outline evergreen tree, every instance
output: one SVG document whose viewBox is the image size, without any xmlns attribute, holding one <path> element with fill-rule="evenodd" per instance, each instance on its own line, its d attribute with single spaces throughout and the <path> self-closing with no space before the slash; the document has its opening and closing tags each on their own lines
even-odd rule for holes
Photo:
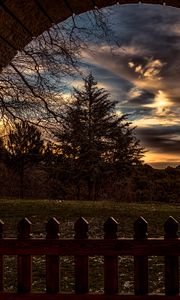
<svg viewBox="0 0 180 300">
<path fill-rule="evenodd" d="M 72 173 L 76 179 L 77 189 L 78 191 L 80 188 L 80 183 L 81 179 L 86 179 L 88 190 L 88 200 L 95 200 L 99 180 L 102 178 L 102 173 L 105 169 L 115 167 L 121 162 L 121 164 L 138 162 L 144 150 L 139 146 L 139 142 L 132 133 L 134 129 L 130 129 L 130 123 L 126 121 L 126 116 L 117 117 L 116 108 L 117 102 L 110 99 L 110 95 L 103 88 L 98 88 L 97 83 L 91 73 L 84 80 L 84 88 L 81 90 L 74 88 L 73 96 L 73 100 L 66 104 L 62 116 L 62 127 L 56 134 L 56 135 L 61 143 L 62 153 L 71 160 L 71 165 Z"/>
<path fill-rule="evenodd" d="M 9 132 L 6 143 L 7 155 L 6 162 L 15 172 L 19 176 L 20 182 L 19 192 L 20 198 L 24 198 L 24 174 L 26 169 L 31 166 L 40 161 L 43 149 L 43 141 L 41 138 L 41 132 L 34 126 L 25 121 L 16 122 L 13 127 Z"/>
<path fill-rule="evenodd" d="M 114 128 L 110 134 L 109 138 L 111 143 L 111 149 L 109 157 L 109 160 L 112 165 L 116 169 L 119 174 L 121 174 L 130 170 L 134 165 L 138 165 L 142 163 L 142 158 L 144 154 L 145 150 L 144 149 L 140 144 L 140 142 L 136 137 L 134 133 L 135 127 L 131 127 L 131 122 L 127 122 L 127 115 L 123 115 L 118 119 L 118 123 L 116 127 L 117 128 Z"/>
</svg>

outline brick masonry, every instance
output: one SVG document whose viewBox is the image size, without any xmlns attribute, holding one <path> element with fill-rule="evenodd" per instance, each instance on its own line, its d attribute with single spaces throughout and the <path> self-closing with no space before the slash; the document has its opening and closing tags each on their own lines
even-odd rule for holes
<svg viewBox="0 0 180 300">
<path fill-rule="evenodd" d="M 56 24 L 65 20 L 73 14 L 79 14 L 92 9 L 96 7 L 100 8 L 118 3 L 117 1 L 111 0 L 40 0 L 2 0 L 0 4 L 0 69 L 6 66 L 10 62 L 17 52 L 19 50 L 23 49 L 33 38 L 38 36 L 50 28 L 52 24 Z M 180 7 L 180 0 L 146 0 L 142 3 L 159 4 L 164 4 L 177 7 Z M 119 0 L 119 4 L 139 3 L 139 0 Z"/>
</svg>

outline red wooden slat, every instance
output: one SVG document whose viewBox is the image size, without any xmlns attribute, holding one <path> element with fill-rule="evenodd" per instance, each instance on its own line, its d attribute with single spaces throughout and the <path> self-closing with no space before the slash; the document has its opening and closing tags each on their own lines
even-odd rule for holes
<svg viewBox="0 0 180 300">
<path fill-rule="evenodd" d="M 178 256 L 174 256 L 168 255 L 169 256 L 165 256 L 165 294 L 168 295 L 175 295 L 179 294 L 179 265 Z M 173 217 L 169 217 L 165 223 L 164 225 L 165 235 L 165 239 L 170 241 L 174 239 L 177 239 L 178 223 Z"/>
<path fill-rule="evenodd" d="M 19 255 L 17 259 L 18 261 L 18 293 L 27 293 L 31 291 L 32 279 L 32 259 L 31 255 Z M 25 240 L 30 239 L 31 237 L 31 222 L 26 218 L 25 218 L 21 220 L 18 225 L 18 239 Z"/>
<path fill-rule="evenodd" d="M 89 288 L 88 285 L 88 256 L 86 255 L 80 256 L 78 255 L 74 257 L 75 265 L 75 293 L 78 294 L 83 294 L 88 293 Z M 88 223 L 85 219 L 81 217 L 76 222 L 74 226 L 75 232 L 75 239 L 79 242 L 77 243 L 82 244 L 84 240 L 88 239 Z"/>
<path fill-rule="evenodd" d="M 105 294 L 109 294 L 112 295 L 118 293 L 118 256 L 104 256 L 104 290 Z M 111 217 L 112 218 L 108 218 L 104 225 L 104 239 L 108 239 L 110 240 L 117 239 L 117 226 L 118 224 L 115 219 Z"/>
<path fill-rule="evenodd" d="M 79 243 L 79 240 L 72 239 L 68 239 L 52 240 L 51 243 L 47 240 L 43 239 L 21 240 L 11 239 L 0 239 L 0 255 L 50 255 L 71 256 L 82 255 L 91 256 L 95 255 L 104 256 L 139 256 L 143 255 L 148 256 L 180 256 L 180 239 L 166 240 L 159 238 L 155 238 L 151 239 L 149 238 L 146 240 L 120 239 L 114 240 L 91 239 L 83 240 L 83 243 Z"/>
<path fill-rule="evenodd" d="M 23 295 L 22 293 L 21 295 L 10 293 L 1 293 L 0 295 L 0 299 L 3 300 L 180 300 L 180 296 L 167 296 L 163 294 L 157 295 L 132 295 L 128 294 L 128 295 L 124 294 L 122 295 L 114 294 L 116 295 L 98 294 L 81 294 L 83 295 L 77 294 L 67 294 L 69 293 L 55 294 L 35 293 L 31 293 Z"/>
<path fill-rule="evenodd" d="M 146 295 L 148 292 L 148 257 L 143 255 L 139 256 L 135 256 L 134 259 L 134 289 L 135 295 Z M 134 239 L 139 240 L 143 240 L 147 239 L 147 223 L 145 219 L 141 217 L 139 218 L 138 218 L 134 224 Z"/>
<path fill-rule="evenodd" d="M 59 270 L 59 256 L 55 255 L 46 255 L 46 292 L 55 294 L 59 292 L 60 277 Z M 53 239 L 54 240 L 59 239 L 59 223 L 55 218 L 51 218 L 53 219 L 50 219 L 46 226 L 46 231 L 47 233 L 46 238 L 50 245 L 51 245 Z"/>
<path fill-rule="evenodd" d="M 0 292 L 3 291 L 4 287 L 3 281 L 4 273 L 4 262 L 3 255 L 0 255 Z M 4 238 L 3 237 L 3 228 L 4 224 L 2 220 L 0 220 L 0 239 Z"/>
<path fill-rule="evenodd" d="M 83 295 L 75 294 L 66 294 L 68 293 L 62 294 L 55 294 L 31 293 L 23 295 L 24 294 L 18 295 L 20 294 L 6 293 L 1 293 L 0 296 L 1 296 L 1 300 L 180 300 L 180 296 L 175 296 L 155 295 L 129 295 L 123 294 L 124 295 L 119 295 L 93 294 L 81 294 Z"/>
</svg>

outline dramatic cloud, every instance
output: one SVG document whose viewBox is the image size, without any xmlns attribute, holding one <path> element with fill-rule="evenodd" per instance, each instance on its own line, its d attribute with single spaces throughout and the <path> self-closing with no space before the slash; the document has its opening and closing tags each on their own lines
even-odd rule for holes
<svg viewBox="0 0 180 300">
<path fill-rule="evenodd" d="M 178 155 L 180 150 L 180 125 L 174 126 L 159 126 L 158 125 L 154 126 L 145 128 L 141 128 L 137 129 L 138 133 L 138 135 L 142 138 L 144 142 L 147 146 L 150 145 L 150 147 L 158 152 L 167 153 L 172 153 Z"/>
<path fill-rule="evenodd" d="M 108 37 L 109 44 L 104 40 L 88 40 L 89 47 L 82 52 L 81 68 L 84 73 L 92 72 L 101 87 L 103 87 L 109 91 L 114 99 L 119 101 L 118 109 L 120 113 L 130 113 L 129 117 L 138 128 L 137 133 L 145 146 L 151 150 L 146 156 L 146 161 L 152 162 L 154 156 L 154 161 L 167 161 L 167 163 L 180 162 L 180 123 L 179 119 L 180 111 L 180 17 L 180 9 L 158 5 L 116 5 L 103 11 L 107 18 L 110 33 Z"/>
<path fill-rule="evenodd" d="M 135 73 L 137 73 L 139 78 L 144 79 L 144 78 L 153 79 L 159 80 L 162 79 L 159 75 L 163 66 L 167 64 L 166 63 L 162 63 L 159 59 L 153 59 L 152 57 L 150 58 L 144 58 L 145 62 L 144 64 L 140 64 L 132 61 L 131 60 L 128 64 L 129 67 L 133 69 Z"/>
</svg>

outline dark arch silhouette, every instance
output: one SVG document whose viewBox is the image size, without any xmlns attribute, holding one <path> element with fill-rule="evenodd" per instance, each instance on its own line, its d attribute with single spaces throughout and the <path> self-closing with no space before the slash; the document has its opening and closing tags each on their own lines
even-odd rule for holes
<svg viewBox="0 0 180 300">
<path fill-rule="evenodd" d="M 1 1 L 0 12 L 0 69 L 8 64 L 19 50 L 23 49 L 33 38 L 38 36 L 48 29 L 54 24 L 56 24 L 65 20 L 73 14 L 79 14 L 91 10 L 95 7 L 101 8 L 113 5 L 117 3 L 122 4 L 128 4 L 139 3 L 139 0 L 122 0 L 118 1 L 112 0 L 60 0 L 62 1 L 54 0 L 5 0 Z M 141 3 L 158 4 L 164 4 L 176 7 L 180 7 L 180 0 L 146 0 Z"/>
</svg>

